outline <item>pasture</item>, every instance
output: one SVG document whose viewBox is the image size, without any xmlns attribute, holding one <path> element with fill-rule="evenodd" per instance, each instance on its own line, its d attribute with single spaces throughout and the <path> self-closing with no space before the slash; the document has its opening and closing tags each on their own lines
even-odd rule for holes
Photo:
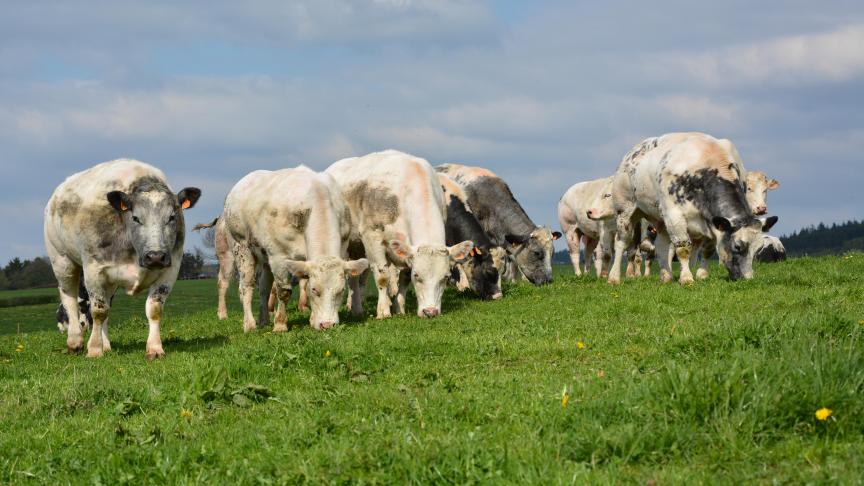
<svg viewBox="0 0 864 486">
<path fill-rule="evenodd" d="M 179 281 L 167 304 L 162 330 L 166 358 L 152 362 L 143 359 L 147 330 L 143 297 L 117 296 L 110 319 L 111 352 L 97 360 L 68 355 L 54 320 L 55 304 L 0 308 L 0 483 L 292 483 L 296 482 L 565 484 L 627 482 L 639 483 L 860 482 L 864 469 L 864 253 L 840 257 L 805 258 L 756 267 L 756 279 L 731 283 L 715 264 L 709 281 L 688 287 L 641 279 L 613 287 L 592 278 L 576 278 L 569 267 L 559 266 L 551 286 L 510 285 L 502 301 L 482 302 L 447 289 L 441 318 L 420 319 L 412 315 L 382 321 L 347 318 L 335 329 L 317 333 L 308 327 L 308 317 L 291 308 L 289 333 L 273 334 L 266 329 L 244 336 L 235 284 L 229 297 L 230 319 L 217 321 L 215 281 Z M 815 412 L 825 406 L 833 411 L 826 421 L 816 419 Z M 374 297 L 366 302 L 367 314 L 374 313 Z"/>
</svg>

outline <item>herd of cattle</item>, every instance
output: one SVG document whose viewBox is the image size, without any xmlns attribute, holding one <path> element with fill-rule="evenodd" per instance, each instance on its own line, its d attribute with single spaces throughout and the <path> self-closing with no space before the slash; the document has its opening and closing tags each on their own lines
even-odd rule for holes
<svg viewBox="0 0 864 486">
<path fill-rule="evenodd" d="M 244 332 L 269 324 L 269 313 L 275 309 L 273 331 L 287 331 L 286 308 L 294 286 L 299 287 L 299 308 L 310 310 L 310 325 L 318 330 L 337 325 L 347 282 L 347 304 L 354 315 L 362 314 L 365 283 L 370 271 L 377 289 L 377 319 L 405 313 L 407 287 L 413 284 L 420 318 L 440 315 L 442 295 L 448 283 L 476 292 L 481 299 L 502 298 L 502 280 L 526 279 L 537 286 L 552 281 L 553 241 L 563 234 L 533 223 L 501 177 L 486 169 L 453 164 L 432 167 L 425 159 L 392 150 L 339 160 L 321 173 L 305 167 L 250 173 L 237 182 L 226 197 L 222 214 L 209 224 L 196 225 L 196 229 L 212 227 L 220 266 L 218 318 L 227 318 L 225 297 L 232 275 L 238 273 Z M 757 252 L 783 252 L 779 241 L 764 234 L 778 219 L 766 217 L 766 192 L 779 186 L 760 172 L 746 172 L 734 144 L 699 133 L 677 133 L 644 140 L 626 154 L 612 177 L 573 185 L 559 201 L 559 217 L 577 275 L 593 262 L 596 274 L 618 284 L 623 257 L 628 259 L 628 277 L 650 272 L 650 261 L 656 253 L 662 282 L 671 281 L 673 257 L 680 261 L 680 283 L 694 282 L 689 266 L 694 254 L 702 254 L 702 265 L 695 277 L 705 279 L 707 262 L 717 251 L 732 280 L 753 277 L 752 262 Z M 124 159 L 103 163 L 69 177 L 54 192 L 45 209 L 45 241 L 61 295 L 57 326 L 66 331 L 69 351 L 83 349 L 83 331 L 92 326 L 86 354 L 94 358 L 109 350 L 108 313 L 115 290 L 122 287 L 131 295 L 148 290 L 145 309 L 149 325 L 146 354 L 151 359 L 164 355 L 159 331 L 163 305 L 178 276 L 185 235 L 183 211 L 195 205 L 202 192 L 192 186 L 173 194 L 162 171 L 139 161 Z M 257 321 L 252 306 L 256 283 L 261 298 Z M 579 245 L 584 243 L 584 267 Z"/>
</svg>

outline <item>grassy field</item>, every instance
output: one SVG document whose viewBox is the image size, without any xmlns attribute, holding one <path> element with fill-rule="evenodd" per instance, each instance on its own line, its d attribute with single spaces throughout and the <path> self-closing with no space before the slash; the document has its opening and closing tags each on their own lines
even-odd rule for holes
<svg viewBox="0 0 864 486">
<path fill-rule="evenodd" d="M 354 320 L 327 332 L 311 331 L 303 314 L 289 315 L 296 328 L 285 334 L 243 334 L 238 300 L 231 294 L 229 320 L 216 321 L 214 281 L 180 282 L 168 302 L 162 332 L 167 358 L 149 363 L 144 358 L 146 327 L 142 298 L 117 297 L 111 319 L 112 352 L 98 360 L 65 354 L 65 336 L 56 332 L 53 304 L 0 309 L 0 483 L 291 483 L 298 482 L 429 483 L 619 483 L 862 482 L 864 466 L 864 253 L 758 266 L 756 280 L 730 283 L 716 266 L 710 280 L 692 287 L 658 284 L 656 280 L 627 281 L 615 289 L 594 279 L 573 277 L 563 266 L 553 284 L 539 289 L 525 284 L 508 287 L 503 301 L 483 302 L 447 290 L 443 316 L 429 321 L 411 317 Z M 833 412 L 825 421 L 814 413 L 825 406 Z"/>
</svg>

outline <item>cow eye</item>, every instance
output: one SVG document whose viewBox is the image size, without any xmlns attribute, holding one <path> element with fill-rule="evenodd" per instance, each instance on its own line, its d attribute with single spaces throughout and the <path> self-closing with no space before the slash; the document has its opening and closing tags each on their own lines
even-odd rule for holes
<svg viewBox="0 0 864 486">
<path fill-rule="evenodd" d="M 175 221 L 176 218 L 175 215 L 172 214 L 170 217 L 169 215 L 168 222 L 172 222 Z"/>
<path fill-rule="evenodd" d="M 533 253 L 536 258 L 541 258 L 542 256 L 542 252 L 538 251 L 534 251 Z"/>
<path fill-rule="evenodd" d="M 137 223 L 138 224 L 142 224 L 140 219 L 136 216 L 133 216 L 132 218 L 133 222 Z"/>
<path fill-rule="evenodd" d="M 313 287 L 311 292 L 315 295 L 318 296 L 320 295 L 320 289 L 316 287 Z"/>
</svg>

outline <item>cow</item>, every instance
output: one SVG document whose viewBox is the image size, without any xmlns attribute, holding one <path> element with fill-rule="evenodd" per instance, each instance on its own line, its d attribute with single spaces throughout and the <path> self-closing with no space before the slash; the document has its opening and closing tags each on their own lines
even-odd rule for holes
<svg viewBox="0 0 864 486">
<path fill-rule="evenodd" d="M 561 237 L 561 233 L 544 226 L 536 226 L 515 198 L 507 184 L 494 173 L 484 168 L 453 164 L 444 164 L 436 167 L 436 171 L 447 175 L 462 187 L 468 199 L 468 203 L 494 245 L 504 247 L 515 264 L 517 270 L 534 285 L 542 285 L 552 281 L 551 261 L 553 250 L 553 241 Z M 509 272 L 509 280 L 515 280 L 515 272 Z"/>
<path fill-rule="evenodd" d="M 706 134 L 693 132 L 669 134 L 644 140 L 624 156 L 614 177 L 612 193 L 616 216 L 615 254 L 608 282 L 615 284 L 620 282 L 620 268 L 622 255 L 632 237 L 634 222 L 643 217 L 657 225 L 659 232 L 656 243 L 661 269 L 661 282 L 672 281 L 671 264 L 674 253 L 681 263 L 680 283 L 685 284 L 693 283 L 689 260 L 698 241 L 708 239 L 716 242 L 716 248 L 731 280 L 748 279 L 753 277 L 752 263 L 757 241 L 766 225 L 755 217 L 747 201 L 743 177 L 746 172 L 734 146 L 730 140 L 719 140 Z"/>
<path fill-rule="evenodd" d="M 78 302 L 79 288 L 82 278 L 88 295 L 92 326 L 87 348 L 87 357 L 99 357 L 112 348 L 108 338 L 107 321 L 112 297 L 118 288 L 123 288 L 132 296 L 148 288 L 145 310 L 149 325 L 146 353 L 148 360 L 164 356 L 160 333 L 163 306 L 177 278 L 182 258 L 185 233 L 183 210 L 193 207 L 201 195 L 199 188 L 188 187 L 175 194 L 170 189 L 165 176 L 159 169 L 137 160 L 120 159 L 99 164 L 69 177 L 55 189 L 45 209 L 44 233 L 47 251 L 58 283 L 61 302 L 68 317 L 67 348 L 71 353 L 83 349 L 83 337 Z"/>
<path fill-rule="evenodd" d="M 758 243 L 756 252 L 754 257 L 756 261 L 768 263 L 786 260 L 787 257 L 785 248 L 780 239 L 771 235 L 764 234 Z"/>
<path fill-rule="evenodd" d="M 496 300 L 502 298 L 501 276 L 504 272 L 507 258 L 506 250 L 493 244 L 468 205 L 466 196 L 462 188 L 446 175 L 437 174 L 443 191 L 446 205 L 445 238 L 447 245 L 454 245 L 467 239 L 473 242 L 474 248 L 470 253 L 471 258 L 464 263 L 456 265 L 455 271 L 459 274 L 458 287 L 461 292 L 470 287 L 484 300 Z"/>
<path fill-rule="evenodd" d="M 326 171 L 336 179 L 350 208 L 353 224 L 351 251 L 363 254 L 368 258 L 378 292 L 376 318 L 382 319 L 405 312 L 405 296 L 409 282 L 413 284 L 418 303 L 417 316 L 422 317 L 435 317 L 441 313 L 441 298 L 453 264 L 465 262 L 474 244 L 468 240 L 446 247 L 445 227 L 446 209 L 442 190 L 435 172 L 426 160 L 395 150 L 387 150 L 358 157 L 343 159 L 332 164 Z M 361 313 L 363 296 L 361 283 L 366 276 L 351 279 L 351 312 Z M 395 302 L 391 302 L 391 294 L 395 295 Z"/>
<path fill-rule="evenodd" d="M 585 261 L 584 270 L 587 274 L 593 256 L 593 263 L 597 277 L 602 276 L 604 260 L 608 260 L 609 253 L 603 251 L 603 245 L 598 244 L 608 236 L 611 237 L 614 232 L 614 224 L 611 220 L 613 210 L 611 196 L 612 177 L 573 184 L 560 199 L 558 205 L 559 222 L 561 226 L 576 275 L 582 275 L 583 271 L 580 252 L 580 244 L 584 239 L 585 251 Z"/>
<path fill-rule="evenodd" d="M 769 179 L 765 173 L 761 171 L 750 171 L 746 173 L 745 179 L 746 195 L 747 202 L 752 211 L 755 216 L 761 216 L 767 214 L 767 192 L 777 189 L 780 185 L 779 181 L 775 179 Z"/>
<path fill-rule="evenodd" d="M 232 241 L 233 256 L 240 275 L 240 295 L 244 312 L 243 331 L 250 332 L 257 328 L 252 308 L 256 271 L 260 271 L 259 291 L 260 295 L 259 327 L 269 324 L 268 297 L 275 282 L 280 303 L 274 318 L 273 332 L 287 332 L 287 319 L 284 311 L 291 293 L 292 277 L 304 279 L 311 310 L 309 322 L 312 328 L 319 330 L 331 328 L 339 322 L 338 312 L 348 275 L 358 275 L 369 267 L 366 259 L 347 260 L 347 248 L 351 225 L 351 219 L 340 190 L 333 178 L 302 166 L 274 171 L 260 170 L 248 174 L 235 184 L 226 198 L 222 217 L 226 232 Z"/>
</svg>

